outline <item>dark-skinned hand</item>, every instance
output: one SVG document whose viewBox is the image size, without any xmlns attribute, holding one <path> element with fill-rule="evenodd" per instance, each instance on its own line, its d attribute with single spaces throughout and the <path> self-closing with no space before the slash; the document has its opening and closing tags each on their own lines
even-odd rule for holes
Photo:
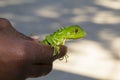
<svg viewBox="0 0 120 80">
<path fill-rule="evenodd" d="M 0 18 L 0 80 L 25 80 L 26 78 L 33 77 L 37 77 L 41 76 L 46 75 L 52 70 L 52 65 L 53 61 L 64 56 L 65 55 L 67 50 L 65 46 L 61 46 L 60 50 L 60 54 L 55 56 L 53 56 L 53 48 L 50 47 L 52 46 L 40 44 L 39 43 L 38 41 L 23 34 L 14 29 L 11 24 L 7 19 Z"/>
</svg>

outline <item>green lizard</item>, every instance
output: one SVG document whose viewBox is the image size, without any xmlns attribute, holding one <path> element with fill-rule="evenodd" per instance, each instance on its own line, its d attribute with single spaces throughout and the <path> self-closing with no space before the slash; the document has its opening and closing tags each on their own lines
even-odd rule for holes
<svg viewBox="0 0 120 80">
<path fill-rule="evenodd" d="M 50 35 L 46 36 L 44 40 L 41 42 L 39 43 L 41 43 L 52 46 L 54 48 L 54 52 L 53 56 L 59 54 L 60 52 L 59 48 L 60 50 L 60 45 L 64 45 L 66 40 L 77 39 L 78 39 L 82 38 L 86 36 L 86 32 L 78 25 L 70 25 L 72 26 L 68 26 L 63 28 L 58 29 L 57 31 Z M 65 56 L 66 59 L 68 57 L 66 54 L 63 58 L 63 60 Z"/>
</svg>

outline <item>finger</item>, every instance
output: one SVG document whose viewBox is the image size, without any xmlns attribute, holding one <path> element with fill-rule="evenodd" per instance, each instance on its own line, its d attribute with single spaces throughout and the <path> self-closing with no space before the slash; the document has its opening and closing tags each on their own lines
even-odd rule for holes
<svg viewBox="0 0 120 80">
<path fill-rule="evenodd" d="M 67 47 L 62 45 L 60 48 L 60 54 L 53 56 L 52 61 L 53 61 L 62 57 L 66 55 L 67 51 Z"/>
<path fill-rule="evenodd" d="M 14 28 L 12 26 L 9 20 L 8 20 L 4 18 L 0 18 L 0 35 L 2 32 L 2 35 L 7 35 L 5 34 L 9 35 L 14 32 L 16 32 Z"/>
<path fill-rule="evenodd" d="M 47 75 L 50 71 L 51 73 L 52 67 L 52 63 L 50 64 L 42 64 L 32 65 L 30 68 L 30 72 L 28 73 L 28 77 L 37 77 Z"/>
<path fill-rule="evenodd" d="M 23 34 L 17 31 L 12 25 L 9 20 L 8 20 L 4 18 L 0 18 L 0 36 L 3 35 L 7 37 L 11 37 L 16 39 L 19 38 L 17 39 L 21 38 L 22 39 L 33 40 L 33 39 L 27 36 L 26 36 Z"/>
<path fill-rule="evenodd" d="M 36 59 L 38 58 L 38 62 L 40 62 L 40 61 L 44 63 L 47 63 L 45 62 L 49 63 L 53 62 L 53 61 L 62 57 L 65 56 L 66 52 L 67 54 L 67 47 L 65 46 L 61 46 L 60 49 L 60 53 L 57 55 L 53 56 L 54 50 L 55 49 L 50 46 L 46 45 L 41 45 L 40 48 L 42 48 L 38 50 L 42 50 L 41 51 L 40 55 L 39 53 Z"/>
<path fill-rule="evenodd" d="M 33 58 L 33 62 L 34 64 L 41 63 L 51 63 L 51 59 L 53 54 L 53 48 L 52 48 L 49 46 L 37 43 L 34 41 L 28 41 L 23 45 L 25 45 L 24 48 L 25 48 L 25 52 Z"/>
<path fill-rule="evenodd" d="M 49 55 L 47 55 L 46 54 L 46 58 L 49 58 L 51 60 L 45 59 L 48 61 L 46 62 L 45 63 L 40 61 L 39 63 L 35 63 L 30 67 L 30 71 L 28 75 L 28 77 L 37 77 L 41 76 L 46 75 L 50 72 L 51 72 L 52 68 L 52 62 L 57 59 L 62 57 L 66 54 L 67 50 L 67 47 L 65 46 L 61 46 L 60 49 L 60 54 L 55 56 L 51 58 L 50 58 L 53 54 L 53 50 L 50 46 L 43 46 L 47 48 L 48 47 L 48 49 L 44 51 L 47 51 L 43 53 L 48 54 L 47 50 L 48 52 L 49 50 Z M 45 55 L 44 56 L 42 57 L 45 57 Z M 50 52 L 50 50 L 51 50 L 51 51 Z M 49 63 L 49 61 L 50 61 L 50 62 Z"/>
<path fill-rule="evenodd" d="M 60 48 L 60 54 L 53 56 L 52 61 L 53 61 L 62 57 L 66 55 L 67 51 L 67 47 L 62 45 Z"/>
<path fill-rule="evenodd" d="M 1 29 L 0 33 L 9 34 L 7 35 L 14 34 L 16 31 L 13 27 L 9 20 L 4 18 L 0 18 L 0 31 Z"/>
<path fill-rule="evenodd" d="M 65 46 L 61 46 L 60 49 L 60 54 L 53 56 L 54 50 L 54 48 L 50 47 L 52 46 L 42 44 L 36 43 L 33 41 L 32 40 L 29 44 L 27 41 L 25 48 L 26 52 L 30 54 L 29 55 L 31 54 L 34 55 L 34 63 L 37 63 L 35 64 L 40 63 L 51 63 L 52 62 L 56 59 L 63 57 L 66 53 L 67 52 L 67 48 Z"/>
</svg>

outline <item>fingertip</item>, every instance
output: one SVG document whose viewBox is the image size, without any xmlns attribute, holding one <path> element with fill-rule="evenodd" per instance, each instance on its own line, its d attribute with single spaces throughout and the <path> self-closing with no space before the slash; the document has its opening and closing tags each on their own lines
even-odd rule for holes
<svg viewBox="0 0 120 80">
<path fill-rule="evenodd" d="M 65 56 L 67 52 L 67 47 L 63 45 L 61 45 L 60 48 L 60 53 L 57 55 L 53 56 L 53 61 L 60 58 Z"/>
</svg>

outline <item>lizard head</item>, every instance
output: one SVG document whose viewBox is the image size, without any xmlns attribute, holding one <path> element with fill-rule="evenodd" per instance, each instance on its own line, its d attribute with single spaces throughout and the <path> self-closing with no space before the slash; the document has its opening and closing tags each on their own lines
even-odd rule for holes
<svg viewBox="0 0 120 80">
<path fill-rule="evenodd" d="M 86 36 L 86 32 L 78 25 L 74 25 L 66 27 L 65 26 L 64 32 L 67 40 L 68 39 L 77 39 L 82 38 Z"/>
</svg>

